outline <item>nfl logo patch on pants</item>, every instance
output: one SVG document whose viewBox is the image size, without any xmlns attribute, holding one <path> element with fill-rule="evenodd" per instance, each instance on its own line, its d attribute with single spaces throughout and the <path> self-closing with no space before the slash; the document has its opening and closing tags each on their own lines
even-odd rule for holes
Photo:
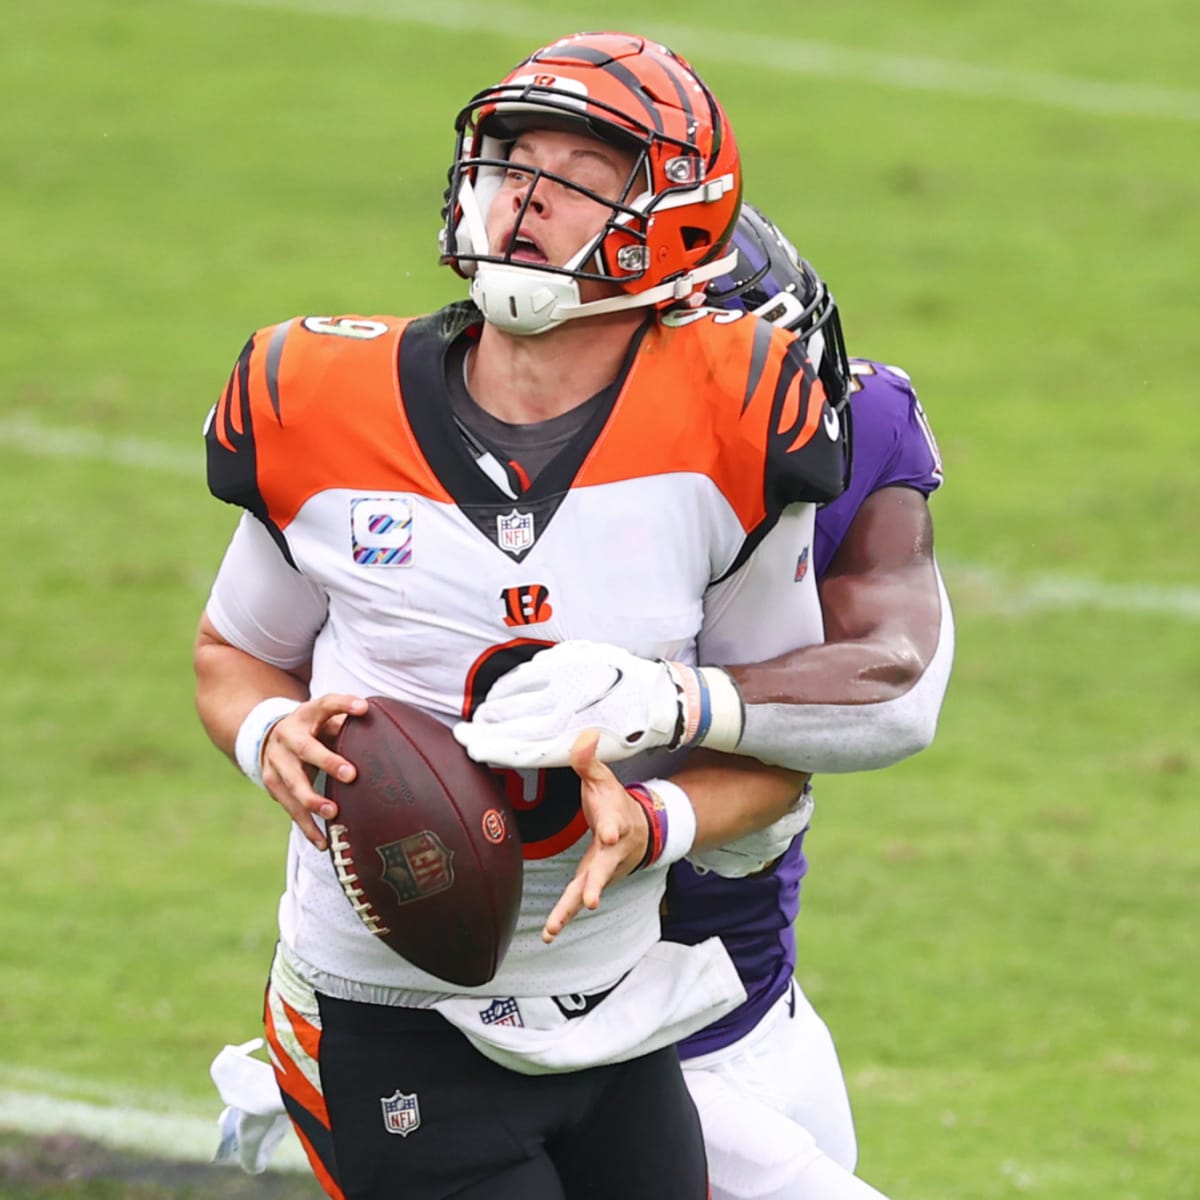
<svg viewBox="0 0 1200 1200">
<path fill-rule="evenodd" d="M 397 1090 L 391 1097 L 381 1098 L 384 1126 L 387 1132 L 406 1137 L 420 1126 L 421 1122 L 417 1094 L 402 1094 Z"/>
</svg>

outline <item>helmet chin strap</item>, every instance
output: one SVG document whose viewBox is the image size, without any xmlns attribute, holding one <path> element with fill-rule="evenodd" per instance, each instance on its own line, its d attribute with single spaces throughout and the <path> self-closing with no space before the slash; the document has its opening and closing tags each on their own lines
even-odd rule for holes
<svg viewBox="0 0 1200 1200">
<path fill-rule="evenodd" d="M 698 286 L 733 269 L 736 263 L 737 251 L 733 249 L 720 259 L 702 266 L 676 279 L 635 294 L 625 293 L 586 303 L 581 302 L 577 278 L 561 273 L 511 264 L 479 263 L 471 280 L 470 295 L 488 322 L 513 335 L 528 336 L 543 333 L 571 320 L 655 305 L 665 301 L 682 301 L 695 292 Z"/>
</svg>

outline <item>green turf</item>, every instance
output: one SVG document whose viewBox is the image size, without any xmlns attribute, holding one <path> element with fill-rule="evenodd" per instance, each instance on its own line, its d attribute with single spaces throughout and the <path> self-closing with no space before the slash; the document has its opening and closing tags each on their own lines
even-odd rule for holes
<svg viewBox="0 0 1200 1200">
<path fill-rule="evenodd" d="M 32 1139 L 0 1132 L 0 1183 L 4 1200 L 209 1200 L 318 1200 L 324 1194 L 310 1174 L 278 1173 L 250 1176 L 228 1166 L 176 1162 L 112 1150 L 72 1136 L 58 1135 Z"/>
<path fill-rule="evenodd" d="M 944 449 L 948 483 L 934 510 L 961 622 L 958 663 L 936 747 L 890 772 L 823 781 L 800 935 L 803 980 L 837 1035 L 859 1119 L 863 1173 L 896 1200 L 1043 1195 L 1056 1200 L 1191 1200 L 1200 1177 L 1195 921 L 1200 885 L 1196 717 L 1200 653 L 1196 616 L 1101 610 L 1086 603 L 1089 586 L 1199 588 L 1200 435 L 1192 359 L 1200 291 L 1200 118 L 1084 113 L 1061 103 L 902 88 L 869 70 L 841 79 L 737 62 L 737 35 L 997 68 L 1018 92 L 1033 72 L 1187 92 L 1195 115 L 1200 25 L 1180 0 L 956 6 L 929 0 L 731 10 L 710 0 L 655 5 L 562 3 L 551 8 L 360 2 L 377 17 L 192 0 L 58 0 L 9 12 L 0 49 L 0 280 L 0 550 L 12 573 L 0 604 L 6 903 L 0 911 L 0 1085 L 35 1076 L 78 1095 L 173 1096 L 189 1111 L 216 1110 L 206 1065 L 223 1042 L 255 1034 L 281 876 L 285 819 L 208 747 L 191 708 L 190 639 L 235 514 L 206 497 L 198 430 L 248 332 L 298 312 L 419 311 L 459 294 L 456 278 L 436 267 L 436 234 L 455 109 L 538 41 L 578 27 L 638 26 L 675 39 L 728 103 L 744 152 L 748 190 L 834 283 L 854 351 L 902 363 L 913 373 Z M 1081 582 L 1084 601 L 1057 613 L 1008 603 L 1043 574 Z M 114 461 L 135 437 L 162 452 L 155 464 Z M 17 445 L 17 421 L 43 449 Z"/>
</svg>

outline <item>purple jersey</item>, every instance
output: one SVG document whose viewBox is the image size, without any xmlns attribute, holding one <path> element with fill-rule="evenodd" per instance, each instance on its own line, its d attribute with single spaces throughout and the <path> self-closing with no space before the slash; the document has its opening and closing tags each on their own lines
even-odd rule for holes
<svg viewBox="0 0 1200 1200">
<path fill-rule="evenodd" d="M 734 1042 L 754 1027 L 788 986 L 795 970 L 796 952 L 793 924 L 800 908 L 800 885 L 807 868 L 801 834 L 770 871 L 740 879 L 725 879 L 713 873 L 700 874 L 684 860 L 670 868 L 662 933 L 667 940 L 694 945 L 716 934 L 722 938 L 745 985 L 748 1000 L 737 1009 L 680 1044 L 680 1054 L 686 1058 L 714 1051 Z M 898 368 L 856 358 L 850 362 L 854 381 L 851 398 L 852 477 L 846 492 L 817 512 L 814 540 L 814 568 L 818 579 L 824 575 L 862 503 L 874 492 L 888 486 L 908 486 L 928 496 L 943 482 L 937 444 L 907 375 Z"/>
<path fill-rule="evenodd" d="M 870 494 L 887 486 L 909 486 L 928 496 L 942 484 L 942 465 L 935 438 L 908 376 L 898 368 L 855 358 L 850 362 L 853 381 L 850 403 L 852 423 L 852 472 L 849 486 L 840 497 L 817 511 L 814 539 L 814 569 L 819 580 L 824 575 L 862 503 Z"/>
</svg>

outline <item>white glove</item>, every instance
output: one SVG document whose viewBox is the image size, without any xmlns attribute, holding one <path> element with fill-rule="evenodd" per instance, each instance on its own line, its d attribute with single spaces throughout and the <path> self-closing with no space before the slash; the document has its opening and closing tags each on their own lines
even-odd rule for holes
<svg viewBox="0 0 1200 1200">
<path fill-rule="evenodd" d="M 210 1074 L 226 1106 L 218 1119 L 220 1141 L 213 1162 L 236 1162 L 246 1173 L 259 1174 L 265 1171 L 277 1147 L 291 1127 L 271 1065 L 250 1056 L 264 1045 L 260 1037 L 238 1045 L 226 1045 L 211 1063 Z"/>
<path fill-rule="evenodd" d="M 727 845 L 713 849 L 690 852 L 686 860 L 702 873 L 711 871 L 725 878 L 741 878 L 759 871 L 781 856 L 796 837 L 808 827 L 814 807 L 811 793 L 806 789 L 797 799 L 788 813 L 767 827 L 746 835 Z"/>
<path fill-rule="evenodd" d="M 570 749 L 582 731 L 595 728 L 600 734 L 596 757 L 605 762 L 619 761 L 653 748 L 705 744 L 717 749 L 733 749 L 742 731 L 741 699 L 729 675 L 716 668 L 696 669 L 683 664 L 643 658 L 612 645 L 573 640 L 551 646 L 497 680 L 469 722 L 459 722 L 453 734 L 474 761 L 510 768 L 543 768 L 568 766 Z"/>
</svg>

